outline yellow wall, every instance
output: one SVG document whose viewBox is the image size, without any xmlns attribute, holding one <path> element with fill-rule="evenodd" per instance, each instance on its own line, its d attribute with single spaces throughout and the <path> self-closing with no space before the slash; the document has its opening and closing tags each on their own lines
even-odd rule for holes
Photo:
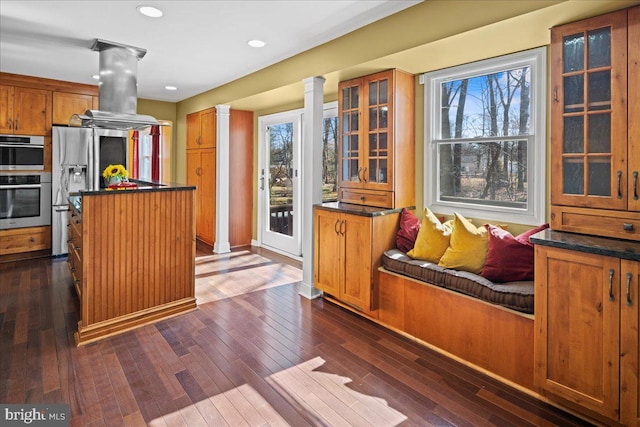
<svg viewBox="0 0 640 427">
<path fill-rule="evenodd" d="M 303 79 L 321 74 L 325 79 L 325 100 L 336 100 L 338 81 L 390 68 L 398 68 L 416 74 L 537 47 L 549 45 L 549 28 L 561 24 L 640 4 L 640 0 L 524 0 L 514 1 L 492 0 L 425 0 L 424 2 L 332 41 L 227 84 L 178 103 L 176 115 L 176 179 L 183 182 L 185 173 L 186 114 L 220 104 L 230 104 L 232 108 L 254 111 L 256 123 L 259 116 L 302 106 L 303 94 Z M 420 212 L 423 207 L 423 86 L 416 84 L 416 205 Z M 258 135 L 256 126 L 255 139 L 257 145 Z"/>
</svg>

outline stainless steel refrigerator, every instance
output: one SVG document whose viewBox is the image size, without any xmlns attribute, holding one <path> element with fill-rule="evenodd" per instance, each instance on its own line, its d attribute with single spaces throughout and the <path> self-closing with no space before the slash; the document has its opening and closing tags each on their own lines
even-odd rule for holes
<svg viewBox="0 0 640 427">
<path fill-rule="evenodd" d="M 52 213 L 51 219 L 52 225 L 52 256 L 58 256 L 68 254 L 68 246 L 67 242 L 68 236 L 68 197 L 70 193 L 91 188 L 93 177 L 92 171 L 93 167 L 93 130 L 88 128 L 62 127 L 54 126 L 52 133 Z"/>
</svg>

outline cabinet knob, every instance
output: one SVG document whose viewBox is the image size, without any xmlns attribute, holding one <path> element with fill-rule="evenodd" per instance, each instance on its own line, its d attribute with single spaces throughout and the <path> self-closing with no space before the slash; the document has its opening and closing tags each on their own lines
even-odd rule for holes
<svg viewBox="0 0 640 427">
<path fill-rule="evenodd" d="M 32 243 L 34 243 L 36 241 L 34 237 L 30 237 L 29 241 Z"/>
<path fill-rule="evenodd" d="M 634 225 L 631 223 L 624 223 L 623 226 L 624 231 L 634 231 Z"/>
<path fill-rule="evenodd" d="M 366 196 L 362 195 L 361 194 L 360 199 L 363 203 L 365 201 L 365 197 Z"/>
</svg>

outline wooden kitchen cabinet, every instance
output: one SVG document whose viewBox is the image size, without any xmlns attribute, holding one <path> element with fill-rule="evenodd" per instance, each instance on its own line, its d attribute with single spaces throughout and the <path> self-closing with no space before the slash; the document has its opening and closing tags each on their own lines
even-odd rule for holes
<svg viewBox="0 0 640 427">
<path fill-rule="evenodd" d="M 314 246 L 314 286 L 343 303 L 374 317 L 377 304 L 377 285 L 378 275 L 377 270 L 381 263 L 381 254 L 392 246 L 399 219 L 399 213 L 391 213 L 384 215 L 366 216 L 317 207 L 314 210 L 315 241 Z"/>
<path fill-rule="evenodd" d="M 553 28 L 551 36 L 551 227 L 560 230 L 636 240 L 640 240 L 640 125 L 635 117 L 640 117 L 640 44 L 640 6 Z"/>
<path fill-rule="evenodd" d="M 12 229 L 0 230 L 0 256 L 5 255 L 17 254 L 27 252 L 49 250 L 51 249 L 51 226 L 40 226 L 38 227 L 32 227 Z"/>
<path fill-rule="evenodd" d="M 216 144 L 216 108 L 210 108 L 205 110 L 192 113 L 187 115 L 186 119 L 187 123 L 187 141 L 186 146 L 187 150 L 191 149 L 210 148 L 215 148 Z"/>
<path fill-rule="evenodd" d="M 414 79 L 413 75 L 394 69 L 346 81 L 340 82 L 339 87 L 338 111 L 339 119 L 339 149 L 338 156 L 339 200 L 348 203 L 390 208 L 412 206 L 414 202 L 414 166 L 415 160 L 414 137 Z"/>
<path fill-rule="evenodd" d="M 197 186 L 196 195 L 196 235 L 198 239 L 212 246 L 215 241 L 215 223 L 216 201 L 216 149 L 200 149 L 198 150 L 187 150 L 187 184 Z"/>
<path fill-rule="evenodd" d="M 88 110 L 98 108 L 98 97 L 90 95 L 73 93 L 59 92 L 53 92 L 53 109 L 52 120 L 53 124 L 68 125 L 70 119 L 73 114 L 83 114 Z"/>
<path fill-rule="evenodd" d="M 544 246 L 536 245 L 535 288 L 535 383 L 547 397 L 560 403 L 569 402 L 579 409 L 587 409 L 593 417 L 603 416 L 610 420 L 628 425 L 638 425 L 638 282 L 640 263 L 615 257 Z"/>
<path fill-rule="evenodd" d="M 77 210 L 73 204 L 69 204 L 68 219 L 68 262 L 75 290 L 78 297 L 82 298 L 82 288 L 84 278 L 83 273 L 83 258 L 82 253 L 83 235 L 82 231 L 83 227 L 81 213 Z"/>
<path fill-rule="evenodd" d="M 0 133 L 6 133 L 20 135 L 37 135 L 46 136 L 50 130 L 51 124 L 51 91 L 29 88 L 0 85 Z"/>
<path fill-rule="evenodd" d="M 620 420 L 622 424 L 629 426 L 640 426 L 640 382 L 638 376 L 640 365 L 640 340 L 639 336 L 640 326 L 640 311 L 639 307 L 640 297 L 640 262 L 622 260 L 623 278 L 623 300 L 621 304 L 621 318 L 620 333 L 621 345 L 620 352 L 621 356 L 620 367 Z"/>
<path fill-rule="evenodd" d="M 72 273 L 73 283 L 79 298 L 78 327 L 75 337 L 79 346 L 154 321 L 196 309 L 195 290 L 195 255 L 194 188 L 168 185 L 153 189 L 134 189 L 119 191 L 87 191 L 70 198 L 69 225 L 69 267 Z"/>
</svg>

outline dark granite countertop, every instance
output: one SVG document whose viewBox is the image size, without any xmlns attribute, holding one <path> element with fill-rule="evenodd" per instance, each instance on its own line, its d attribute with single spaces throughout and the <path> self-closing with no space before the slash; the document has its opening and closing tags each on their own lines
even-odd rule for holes
<svg viewBox="0 0 640 427">
<path fill-rule="evenodd" d="M 383 208 L 350 204 L 339 202 L 330 202 L 328 203 L 316 204 L 314 207 L 332 211 L 369 217 L 386 215 L 401 212 L 402 208 Z M 410 210 L 416 209 L 415 207 L 405 207 Z"/>
<path fill-rule="evenodd" d="M 618 239 L 594 236 L 565 232 L 548 229 L 535 234 L 530 237 L 530 241 L 535 244 L 589 253 L 637 261 L 640 261 L 640 242 Z"/>
<path fill-rule="evenodd" d="M 196 190 L 195 186 L 173 183 L 168 183 L 152 182 L 137 180 L 130 180 L 130 182 L 136 183 L 138 187 L 126 187 L 114 189 L 106 188 L 102 188 L 98 190 L 80 190 L 78 194 L 81 196 L 88 196 L 110 194 L 121 192 L 151 191 L 171 191 Z"/>
</svg>

